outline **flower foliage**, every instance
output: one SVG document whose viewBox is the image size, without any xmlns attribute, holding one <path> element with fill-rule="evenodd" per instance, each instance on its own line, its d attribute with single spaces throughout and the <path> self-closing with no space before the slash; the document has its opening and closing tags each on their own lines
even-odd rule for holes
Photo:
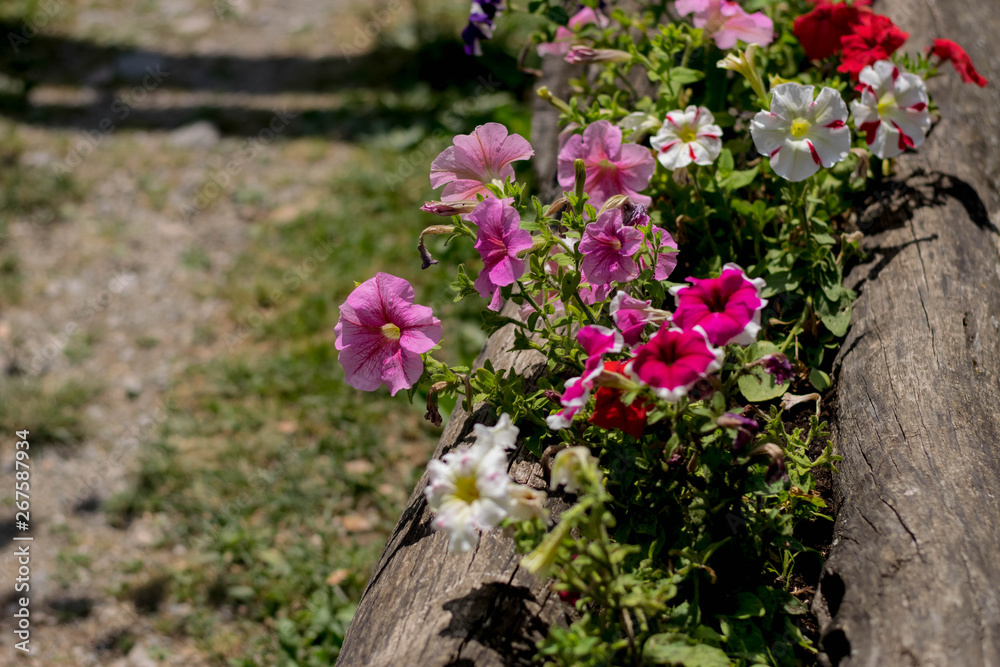
<svg viewBox="0 0 1000 667">
<path fill-rule="evenodd" d="M 451 286 L 457 299 L 479 299 L 486 334 L 505 330 L 512 347 L 545 357 L 542 377 L 524 377 L 513 369 L 449 367 L 433 358 L 441 326 L 400 279 L 382 274 L 362 284 L 342 308 L 336 343 L 350 384 L 369 391 L 382 384 L 427 396 L 429 411 L 441 396 L 463 397 L 468 412 L 485 403 L 498 423 L 475 425 L 475 439 L 431 463 L 427 500 L 453 552 L 467 551 L 487 532 L 504 526 L 526 556 L 521 565 L 553 583 L 561 598 L 577 607 L 577 620 L 567 629 L 554 628 L 539 646 L 540 659 L 556 665 L 696 664 L 799 664 L 817 650 L 796 619 L 807 611 L 794 585 L 818 556 L 801 535 L 831 522 L 831 512 L 817 488 L 816 470 L 836 468 L 821 407 L 834 357 L 850 323 L 854 293 L 843 285 L 844 266 L 859 253 L 860 232 L 851 229 L 851 209 L 872 184 L 892 173 L 892 158 L 923 145 L 936 112 L 924 82 L 949 60 L 965 81 L 985 85 L 963 49 L 941 39 L 928 52 L 902 53 L 908 35 L 863 2 L 757 0 L 753 13 L 734 0 L 676 0 L 625 13 L 609 3 L 588 2 L 571 18 L 555 0 L 530 0 L 524 8 L 551 23 L 537 35 L 540 54 L 576 63 L 568 100 L 541 88 L 538 95 L 560 111 L 559 195 L 546 202 L 531 194 L 512 166 L 535 152 L 525 139 L 492 122 L 460 136 L 430 165 L 431 184 L 445 190 L 422 210 L 452 220 L 425 228 L 419 242 L 425 268 L 434 265 L 425 235 L 471 250 Z M 516 485 L 505 472 L 513 448 L 549 467 L 548 492 L 563 494 L 571 506 L 550 526 L 542 489 Z M 475 3 L 472 24 L 489 33 L 500 3 Z"/>
</svg>

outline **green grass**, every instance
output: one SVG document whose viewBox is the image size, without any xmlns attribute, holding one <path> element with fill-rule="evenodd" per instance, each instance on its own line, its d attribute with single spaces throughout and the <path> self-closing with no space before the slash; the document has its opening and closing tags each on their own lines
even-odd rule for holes
<svg viewBox="0 0 1000 667">
<path fill-rule="evenodd" d="M 34 446 L 52 444 L 75 444 L 82 441 L 87 432 L 87 423 L 82 413 L 99 389 L 95 385 L 72 381 L 57 386 L 37 378 L 13 376 L 0 379 L 0 428 L 5 434 L 23 430 L 29 430 L 29 442 Z"/>
<path fill-rule="evenodd" d="M 112 501 L 112 513 L 121 523 L 144 511 L 165 512 L 172 522 L 170 543 L 184 544 L 188 553 L 170 574 L 170 595 L 193 604 L 194 612 L 172 631 L 193 637 L 223 665 L 329 665 L 335 659 L 356 604 L 376 560 L 440 434 L 422 419 L 423 409 L 383 390 L 369 394 L 346 386 L 334 346 L 334 327 L 340 305 L 356 284 L 383 270 L 413 281 L 419 303 L 431 305 L 445 324 L 442 357 L 454 363 L 472 360 L 484 340 L 478 325 L 481 303 L 454 304 L 448 287 L 455 264 L 476 256 L 470 244 L 450 248 L 434 247 L 441 263 L 422 273 L 415 245 L 421 228 L 442 221 L 417 210 L 429 192 L 427 168 L 433 156 L 420 140 L 402 152 L 387 138 L 353 150 L 350 166 L 331 187 L 332 202 L 285 225 L 258 224 L 249 247 L 232 270 L 220 293 L 231 303 L 233 329 L 219 334 L 226 351 L 212 362 L 190 368 L 172 393 L 171 415 L 158 442 L 144 453 L 141 472 L 132 490 Z M 390 189 L 384 177 L 409 160 L 419 166 Z M 433 155 L 445 146 L 433 143 Z"/>
</svg>

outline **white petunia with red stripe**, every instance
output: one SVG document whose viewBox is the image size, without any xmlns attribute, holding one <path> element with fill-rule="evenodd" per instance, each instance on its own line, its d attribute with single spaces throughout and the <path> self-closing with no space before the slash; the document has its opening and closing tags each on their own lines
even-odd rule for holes
<svg viewBox="0 0 1000 667">
<path fill-rule="evenodd" d="M 709 165 L 717 159 L 722 149 L 721 128 L 715 124 L 713 114 L 706 107 L 696 107 L 692 105 L 683 110 L 677 110 L 667 113 L 665 121 L 656 135 L 651 138 L 650 143 L 657 154 L 657 158 L 662 165 L 671 171 L 692 164 Z"/>
<path fill-rule="evenodd" d="M 908 148 L 917 148 L 922 145 L 931 126 L 928 104 L 929 100 L 924 81 L 916 75 L 904 71 L 889 61 L 881 60 L 862 70 L 859 77 L 861 98 L 853 102 L 851 107 L 854 123 L 859 132 L 864 132 L 869 149 L 876 156 L 883 159 L 898 156 Z"/>
</svg>

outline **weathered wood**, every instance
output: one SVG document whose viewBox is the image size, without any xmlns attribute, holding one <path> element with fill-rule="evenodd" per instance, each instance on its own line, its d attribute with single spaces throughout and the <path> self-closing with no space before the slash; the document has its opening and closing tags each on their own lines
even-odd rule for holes
<svg viewBox="0 0 1000 667">
<path fill-rule="evenodd" d="M 861 220 L 874 223 L 864 244 L 872 260 L 856 268 L 849 277 L 861 294 L 841 357 L 836 437 L 843 460 L 835 480 L 838 507 L 835 540 L 814 605 L 822 624 L 822 663 L 838 665 L 1000 665 L 1000 241 L 992 221 L 998 212 L 998 138 L 1000 134 L 1000 64 L 995 46 L 1000 30 L 1000 4 L 992 0 L 888 0 L 877 7 L 911 34 L 908 49 L 922 48 L 937 36 L 961 42 L 991 84 L 984 90 L 960 82 L 949 64 L 929 87 L 945 117 L 918 153 L 902 157 L 897 185 L 880 194 Z"/>
<path fill-rule="evenodd" d="M 496 530 L 482 535 L 478 547 L 465 555 L 448 554 L 448 533 L 434 532 L 423 492 L 427 479 L 422 476 L 374 571 L 347 635 L 337 664 L 346 667 L 475 665 L 479 667 L 531 664 L 536 642 L 544 637 L 553 623 L 563 623 L 568 608 L 545 584 L 518 566 L 522 556 L 514 552 L 513 541 Z M 545 358 L 537 352 L 512 352 L 513 332 L 510 324 L 491 338 L 479 362 L 489 357 L 497 370 L 512 367 L 524 377 L 536 377 L 545 366 Z M 435 458 L 472 438 L 472 425 L 485 422 L 489 409 L 480 405 L 472 417 L 457 407 L 446 424 Z M 539 461 L 519 449 L 509 469 L 513 480 L 537 488 L 546 487 Z M 556 515 L 565 507 L 558 498 L 550 498 L 548 507 Z M 515 310 L 508 308 L 506 314 L 513 315 Z"/>
</svg>

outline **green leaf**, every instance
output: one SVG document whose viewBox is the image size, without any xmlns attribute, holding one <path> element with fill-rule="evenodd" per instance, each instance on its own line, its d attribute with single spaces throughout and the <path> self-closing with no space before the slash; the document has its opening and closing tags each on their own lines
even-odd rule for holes
<svg viewBox="0 0 1000 667">
<path fill-rule="evenodd" d="M 511 324 L 522 328 L 526 325 L 520 320 L 505 316 L 490 310 L 486 309 L 482 311 L 481 316 L 483 323 L 481 328 L 490 335 L 506 325 Z"/>
<path fill-rule="evenodd" d="M 797 289 L 801 283 L 801 279 L 790 271 L 780 271 L 763 276 L 766 283 L 762 291 L 762 298 L 770 298 L 778 294 L 787 292 L 791 292 Z"/>
<path fill-rule="evenodd" d="M 749 373 L 739 377 L 738 384 L 741 392 L 746 399 L 751 402 L 761 402 L 778 398 L 786 392 L 790 384 L 776 384 L 773 377 L 758 366 L 751 369 Z M 777 346 L 767 341 L 759 341 L 747 349 L 746 359 L 749 363 L 766 355 L 779 352 Z"/>
<path fill-rule="evenodd" d="M 719 186 L 728 191 L 734 191 L 745 187 L 751 184 L 757 176 L 758 169 L 755 165 L 752 169 L 739 171 L 734 171 L 726 176 L 718 179 Z"/>
<path fill-rule="evenodd" d="M 684 635 L 675 633 L 664 633 L 654 635 L 647 640 L 643 650 L 643 659 L 654 664 L 675 665 L 682 665 L 686 667 L 728 667 L 732 664 L 727 654 L 722 649 L 703 644 L 697 644 L 690 638 Z"/>
<path fill-rule="evenodd" d="M 765 608 L 763 602 L 754 594 L 747 592 L 742 592 L 736 595 L 737 609 L 730 616 L 740 619 L 747 619 L 757 617 L 761 617 L 765 615 Z"/>
<path fill-rule="evenodd" d="M 841 294 L 838 301 L 832 301 L 823 294 L 819 293 L 815 294 L 814 303 L 815 309 L 825 327 L 834 335 L 842 338 L 846 333 L 849 327 L 851 319 L 853 295 L 850 291 L 845 289 Z"/>
<path fill-rule="evenodd" d="M 824 391 L 830 387 L 832 383 L 828 374 L 818 369 L 813 369 L 810 371 L 809 378 L 811 383 L 816 390 L 821 392 Z"/>
<path fill-rule="evenodd" d="M 697 82 L 704 78 L 704 73 L 701 71 L 683 67 L 675 67 L 669 71 L 670 82 L 674 86 L 682 86 Z"/>
<path fill-rule="evenodd" d="M 717 162 L 717 166 L 719 174 L 725 174 L 727 175 L 733 172 L 735 165 L 732 153 L 729 149 L 723 149 L 720 154 Z"/>
<path fill-rule="evenodd" d="M 565 9 L 558 6 L 548 8 L 545 14 L 547 18 L 557 24 L 564 26 L 568 24 L 569 20 L 569 16 Z"/>
</svg>

